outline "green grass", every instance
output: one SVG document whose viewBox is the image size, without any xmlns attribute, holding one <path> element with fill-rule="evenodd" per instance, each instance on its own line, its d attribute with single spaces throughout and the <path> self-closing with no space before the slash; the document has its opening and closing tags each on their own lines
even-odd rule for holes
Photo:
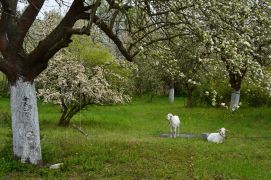
<svg viewBox="0 0 271 180">
<path fill-rule="evenodd" d="M 239 112 L 230 114 L 225 109 L 205 108 L 198 107 L 190 109 L 183 107 L 184 98 L 177 98 L 175 104 L 168 104 L 166 98 L 155 98 L 153 103 L 147 103 L 142 97 L 128 105 L 112 106 L 92 106 L 75 117 L 72 123 L 79 125 L 90 135 L 88 139 L 76 130 L 72 128 L 61 128 L 56 126 L 60 113 L 56 106 L 45 104 L 39 104 L 41 134 L 42 138 L 42 147 L 44 167 L 37 167 L 20 163 L 12 159 L 10 140 L 10 129 L 6 126 L 0 126 L 0 177 L 14 179 L 257 179 L 262 180 L 271 179 L 271 138 L 260 138 L 254 139 L 248 137 L 255 136 L 271 136 L 271 110 L 267 108 L 251 108 L 247 107 L 241 108 Z M 229 129 L 228 138 L 224 144 L 212 144 L 200 139 L 174 139 L 160 138 L 158 134 L 170 131 L 164 118 L 169 111 L 181 117 L 182 124 L 181 131 L 191 133 L 213 132 L 222 127 Z M 64 161 L 65 166 L 58 170 L 49 170 L 48 165 Z M 1 98 L 0 109 L 9 110 L 9 101 Z"/>
</svg>

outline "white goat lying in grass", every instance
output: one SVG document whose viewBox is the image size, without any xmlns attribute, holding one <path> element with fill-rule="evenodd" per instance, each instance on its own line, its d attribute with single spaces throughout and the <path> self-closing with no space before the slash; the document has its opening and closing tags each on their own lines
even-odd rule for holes
<svg viewBox="0 0 271 180">
<path fill-rule="evenodd" d="M 179 131 L 180 121 L 179 117 L 170 113 L 167 115 L 167 120 L 168 120 L 171 127 L 171 129 L 170 129 L 172 134 L 171 135 L 172 138 L 176 138 L 176 132 L 178 128 L 178 134 L 179 136 Z"/>
<path fill-rule="evenodd" d="M 218 143 L 223 143 L 226 136 L 225 132 L 229 130 L 224 129 L 226 128 L 222 128 L 218 130 L 218 133 L 212 133 L 208 135 L 207 139 L 209 142 Z"/>
</svg>

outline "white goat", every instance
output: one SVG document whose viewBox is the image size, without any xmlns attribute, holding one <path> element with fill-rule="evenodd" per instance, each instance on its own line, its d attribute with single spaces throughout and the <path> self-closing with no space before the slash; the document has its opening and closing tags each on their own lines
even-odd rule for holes
<svg viewBox="0 0 271 180">
<path fill-rule="evenodd" d="M 176 132 L 178 128 L 178 134 L 179 136 L 179 131 L 180 121 L 179 117 L 170 113 L 167 115 L 167 120 L 168 120 L 171 127 L 170 129 L 171 131 L 171 136 L 172 138 L 176 138 Z"/>
<path fill-rule="evenodd" d="M 220 129 L 219 128 L 218 133 L 212 133 L 208 135 L 207 139 L 209 142 L 218 143 L 223 143 L 226 136 L 225 132 L 229 130 L 226 130 L 224 127 Z"/>
</svg>

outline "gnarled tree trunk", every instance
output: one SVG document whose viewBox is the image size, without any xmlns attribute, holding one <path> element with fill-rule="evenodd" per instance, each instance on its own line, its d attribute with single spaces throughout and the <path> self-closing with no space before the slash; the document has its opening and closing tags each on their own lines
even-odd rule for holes
<svg viewBox="0 0 271 180">
<path fill-rule="evenodd" d="M 35 87 L 34 83 L 25 81 L 20 77 L 16 82 L 11 85 L 11 105 L 12 121 L 13 143 L 13 152 L 15 157 L 21 160 L 21 162 L 29 162 L 33 164 L 41 164 L 42 162 L 41 148 L 40 139 L 40 133 L 38 117 L 37 99 L 36 94 Z"/>
</svg>

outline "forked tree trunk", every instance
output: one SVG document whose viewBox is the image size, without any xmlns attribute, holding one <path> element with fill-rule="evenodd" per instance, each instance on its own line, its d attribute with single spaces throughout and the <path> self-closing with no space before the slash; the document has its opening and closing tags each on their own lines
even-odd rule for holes
<svg viewBox="0 0 271 180">
<path fill-rule="evenodd" d="M 79 112 L 80 112 L 80 110 L 84 108 L 85 106 L 86 108 L 86 104 L 80 104 L 82 105 L 77 104 L 77 105 L 71 107 L 67 107 L 67 105 L 64 111 L 62 111 L 62 114 L 59 120 L 58 125 L 59 126 L 65 127 L 69 126 L 71 120 L 73 116 Z"/>
<path fill-rule="evenodd" d="M 237 90 L 233 89 L 231 95 L 230 109 L 231 111 L 235 111 L 239 108 L 240 94 L 240 90 Z"/>
<path fill-rule="evenodd" d="M 168 98 L 169 103 L 173 103 L 174 101 L 174 87 L 172 87 L 169 89 L 169 93 Z"/>
<path fill-rule="evenodd" d="M 41 148 L 40 139 L 40 133 L 38 117 L 37 99 L 36 94 L 35 87 L 34 83 L 28 82 L 24 82 L 20 77 L 15 83 L 11 85 L 10 90 L 11 88 L 11 105 L 12 121 L 13 143 L 13 152 L 15 157 L 21 160 L 21 162 L 28 162 L 32 164 L 41 164 L 42 162 Z"/>
<path fill-rule="evenodd" d="M 62 114 L 59 120 L 58 125 L 59 126 L 65 127 L 69 126 L 71 118 L 75 115 L 73 114 L 71 114 L 71 109 L 67 109 L 69 108 L 65 109 L 66 110 L 62 111 Z"/>
<path fill-rule="evenodd" d="M 68 115 L 68 112 L 62 112 L 62 114 L 58 122 L 58 126 L 67 127 L 69 125 L 71 118 L 70 118 L 66 115 Z"/>
</svg>

